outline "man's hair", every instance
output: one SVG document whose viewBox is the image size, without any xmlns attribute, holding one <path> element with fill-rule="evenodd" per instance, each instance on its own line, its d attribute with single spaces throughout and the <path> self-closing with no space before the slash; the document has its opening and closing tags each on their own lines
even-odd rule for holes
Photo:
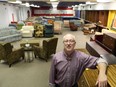
<svg viewBox="0 0 116 87">
<path fill-rule="evenodd" d="M 67 36 L 68 36 L 72 37 L 75 42 L 76 40 L 76 39 L 74 35 L 70 34 L 67 34 L 63 36 L 63 42 Z"/>
</svg>

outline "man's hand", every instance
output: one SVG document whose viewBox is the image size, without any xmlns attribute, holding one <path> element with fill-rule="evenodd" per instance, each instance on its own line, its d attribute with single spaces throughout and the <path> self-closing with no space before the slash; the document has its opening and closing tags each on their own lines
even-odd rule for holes
<svg viewBox="0 0 116 87">
<path fill-rule="evenodd" d="M 101 58 L 99 58 L 97 62 L 98 66 L 99 73 L 98 78 L 96 84 L 98 87 L 107 87 L 107 78 L 106 74 L 107 66 L 108 65 L 107 61 Z"/>
<path fill-rule="evenodd" d="M 106 74 L 99 74 L 96 84 L 98 87 L 107 87 L 107 78 Z"/>
</svg>

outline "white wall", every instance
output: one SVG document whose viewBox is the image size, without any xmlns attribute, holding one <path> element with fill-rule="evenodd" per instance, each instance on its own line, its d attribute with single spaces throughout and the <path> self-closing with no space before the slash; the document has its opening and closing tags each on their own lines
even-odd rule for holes
<svg viewBox="0 0 116 87">
<path fill-rule="evenodd" d="M 27 11 L 31 9 L 26 7 L 21 7 L 11 4 L 0 2 L 0 28 L 3 28 L 8 26 L 9 24 L 9 22 L 10 24 L 12 20 L 13 21 L 12 15 L 14 15 L 14 21 L 18 22 L 20 20 L 25 20 L 27 17 Z"/>
<path fill-rule="evenodd" d="M 28 16 L 27 12 L 29 9 L 30 13 L 31 16 L 31 12 L 29 7 L 19 7 L 18 10 L 18 20 L 26 20 Z"/>
<path fill-rule="evenodd" d="M 79 10 L 116 10 L 116 2 L 105 2 L 107 3 L 102 3 L 92 4 L 79 6 L 74 9 Z"/>
</svg>

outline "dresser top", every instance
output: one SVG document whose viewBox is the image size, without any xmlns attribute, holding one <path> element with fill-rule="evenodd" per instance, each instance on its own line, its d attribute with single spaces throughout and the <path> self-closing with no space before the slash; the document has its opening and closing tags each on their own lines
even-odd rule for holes
<svg viewBox="0 0 116 87">
<path fill-rule="evenodd" d="M 114 33 L 104 33 L 104 34 L 116 39 L 116 34 Z"/>
</svg>

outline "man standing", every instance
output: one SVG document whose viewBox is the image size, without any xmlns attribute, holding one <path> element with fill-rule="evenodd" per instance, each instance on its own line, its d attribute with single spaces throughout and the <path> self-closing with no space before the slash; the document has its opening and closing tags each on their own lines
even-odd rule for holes
<svg viewBox="0 0 116 87">
<path fill-rule="evenodd" d="M 95 69 L 98 64 L 99 73 L 98 78 L 96 82 L 96 83 L 98 86 L 99 87 L 105 87 L 107 86 L 107 82 L 106 69 L 108 64 L 107 63 L 104 59 L 88 55 L 82 52 L 78 51 L 74 49 L 76 43 L 75 38 L 75 36 L 71 34 L 67 34 L 63 37 L 64 49 L 64 50 L 55 54 L 53 57 L 51 66 L 50 75 L 49 81 L 50 87 L 78 87 L 77 81 L 78 81 L 83 72 L 86 68 L 91 68 Z"/>
</svg>

